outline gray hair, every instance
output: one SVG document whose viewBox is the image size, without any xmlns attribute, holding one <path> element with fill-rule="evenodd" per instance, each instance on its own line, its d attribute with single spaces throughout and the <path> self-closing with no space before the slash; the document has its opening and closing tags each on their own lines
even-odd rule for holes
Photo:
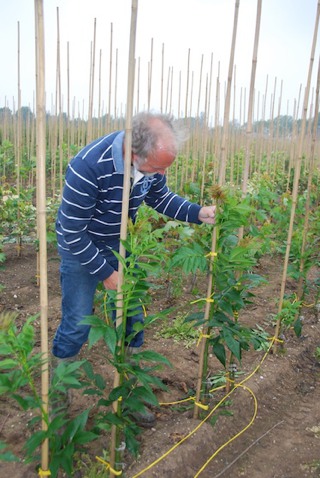
<svg viewBox="0 0 320 478">
<path fill-rule="evenodd" d="M 153 153 L 156 151 L 159 141 L 168 139 L 170 147 L 173 147 L 177 152 L 182 143 L 186 138 L 185 132 L 179 123 L 173 119 L 171 115 L 151 113 L 149 112 L 141 112 L 134 116 L 132 120 L 132 152 L 141 158 L 145 160 L 149 154 Z M 157 120 L 160 121 L 162 127 L 155 127 L 153 120 Z"/>
</svg>

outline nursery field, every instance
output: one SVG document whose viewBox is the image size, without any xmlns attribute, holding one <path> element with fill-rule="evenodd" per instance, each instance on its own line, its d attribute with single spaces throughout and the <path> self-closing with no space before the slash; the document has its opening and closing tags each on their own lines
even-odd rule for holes
<svg viewBox="0 0 320 478">
<path fill-rule="evenodd" d="M 125 453 L 125 477 L 138 476 L 172 478 L 206 477 L 295 478 L 320 476 L 319 442 L 320 438 L 320 341 L 319 312 L 316 308 L 311 294 L 302 306 L 303 326 L 301 336 L 297 337 L 289 327 L 285 332 L 284 341 L 274 354 L 251 350 L 244 354 L 237 383 L 248 377 L 244 388 L 235 388 L 226 401 L 200 426 L 201 421 L 225 395 L 225 389 L 212 393 L 209 402 L 209 410 L 196 421 L 193 417 L 193 407 L 186 402 L 154 408 L 158 423 L 151 429 L 144 429 L 139 437 L 140 444 L 139 459 Z M 175 315 L 158 321 L 147 330 L 145 348 L 159 352 L 171 362 L 172 367 L 166 366 L 156 372 L 167 387 L 166 391 L 154 390 L 160 403 L 177 402 L 195 393 L 199 355 L 196 338 L 187 333 Z M 0 273 L 0 281 L 4 286 L 0 298 L 0 311 L 15 311 L 19 329 L 29 316 L 37 314 L 39 307 L 39 289 L 36 283 L 36 253 L 33 245 L 24 245 L 18 258 L 15 244 L 4 246 L 6 262 Z M 261 326 L 272 338 L 275 324 L 269 319 L 276 312 L 282 273 L 282 260 L 277 254 L 261 256 L 253 271 L 268 281 L 258 288 L 252 301 L 240 315 L 240 320 L 249 327 Z M 187 283 L 181 285 L 179 293 L 173 291 L 161 276 L 152 279 L 156 287 L 151 289 L 152 299 L 147 309 L 150 314 L 168 307 L 178 307 L 180 314 L 187 312 L 191 301 L 206 294 L 206 277 L 199 277 L 192 293 Z M 26 425 L 32 412 L 21 410 L 14 401 L 0 396 L 0 440 L 8 444 L 11 451 L 19 456 L 26 437 L 31 434 Z M 102 457 L 109 446 L 110 435 L 106 434 L 92 442 L 85 452 L 76 454 L 74 476 L 83 477 L 107 476 L 104 465 L 96 460 L 96 456 Z M 54 250 L 49 253 L 48 267 L 49 289 L 49 336 L 50 344 L 60 317 L 59 260 Z M 97 373 L 102 374 L 111 391 L 114 371 L 101 352 L 99 343 L 90 348 L 84 347 L 81 358 L 89 359 Z M 36 476 L 35 464 L 0 462 L 0 475 L 15 478 Z M 79 414 L 90 405 L 93 398 L 74 390 L 70 415 Z M 215 376 L 221 371 L 221 364 L 209 353 L 208 375 Z M 315 282 L 320 271 L 314 266 L 308 271 L 309 281 Z M 296 281 L 287 279 L 287 293 L 295 293 Z M 36 351 L 40 346 L 40 324 L 36 319 Z M 177 446 L 169 455 L 163 456 L 196 428 L 196 432 Z M 233 441 L 226 443 L 249 425 L 247 429 Z M 161 457 L 161 461 L 149 469 L 145 468 Z M 197 474 L 209 458 L 213 457 L 201 473 Z M 257 415 L 253 418 L 255 399 L 257 403 Z M 174 321 L 181 326 L 170 328 Z"/>
<path fill-rule="evenodd" d="M 47 107 L 43 1 L 35 0 L 35 89 L 33 108 L 21 104 L 20 65 L 20 29 L 18 25 L 17 75 L 18 97 L 11 108 L 6 96 L 0 114 L 0 477 L 103 478 L 195 478 L 200 477 L 295 478 L 320 477 L 320 95 L 320 67 L 315 85 L 313 80 L 320 9 L 318 2 L 306 81 L 292 105 L 288 101 L 284 115 L 283 79 L 275 77 L 273 92 L 268 90 L 268 74 L 264 94 L 260 94 L 256 79 L 262 0 L 257 0 L 257 7 L 249 91 L 242 84 L 235 60 L 240 0 L 235 1 L 228 76 L 212 53 L 209 67 L 202 53 L 200 71 L 193 70 L 194 55 L 188 50 L 187 72 L 165 67 L 164 42 L 161 57 L 154 54 L 152 37 L 150 62 L 141 61 L 135 52 L 138 0 L 132 0 L 126 100 L 118 89 L 118 49 L 113 47 L 113 26 L 111 22 L 108 82 L 103 79 L 105 57 L 100 48 L 99 75 L 96 70 L 96 17 L 89 64 L 75 70 L 87 71 L 90 83 L 87 114 L 84 99 L 76 98 L 69 84 L 69 41 L 67 47 L 67 92 L 60 55 L 59 7 L 57 8 L 56 91 L 51 96 L 51 111 Z M 97 287 L 93 312 L 79 324 L 91 326 L 89 337 L 78 357 L 50 363 L 53 338 L 61 317 L 61 296 L 55 224 L 60 203 L 69 205 L 59 216 L 71 251 L 97 278 L 107 278 Z M 142 428 L 136 418 L 148 405 L 157 417 L 151 428 Z M 69 172 L 81 185 L 64 178 L 70 161 L 80 150 L 87 151 L 78 157 L 86 174 L 71 165 Z M 133 352 L 127 345 L 144 331 L 145 344 Z M 114 254 L 120 273 L 104 274 L 105 259 L 113 265 Z M 131 117 L 143 109 L 148 119 L 138 127 Z M 94 138 L 99 147 L 110 142 L 103 153 L 91 145 Z M 97 248 L 91 256 L 80 260 L 91 245 Z M 152 98 L 157 89 L 162 94 L 158 106 Z M 124 136 L 100 137 L 123 130 Z M 138 313 L 144 311 L 144 323 L 135 320 Z M 102 228 L 92 231 L 89 225 L 95 221 Z M 126 172 L 120 182 L 120 159 Z M 166 116 L 152 116 L 154 107 Z M 101 262 L 93 265 L 100 248 Z"/>
</svg>

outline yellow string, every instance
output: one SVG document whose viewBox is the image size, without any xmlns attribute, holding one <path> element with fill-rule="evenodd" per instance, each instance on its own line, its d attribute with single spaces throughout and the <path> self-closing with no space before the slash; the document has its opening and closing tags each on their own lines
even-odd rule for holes
<svg viewBox="0 0 320 478">
<path fill-rule="evenodd" d="M 240 387 L 249 392 L 253 398 L 254 402 L 254 412 L 252 417 L 250 421 L 245 427 L 232 437 L 226 442 L 218 448 L 198 471 L 194 477 L 195 478 L 197 478 L 208 465 L 218 454 L 221 451 L 228 445 L 246 431 L 253 423 L 257 415 L 258 405 L 258 403 L 255 395 L 252 391 L 252 390 L 245 386 L 239 384 L 240 385 L 235 385 L 235 386 L 234 390 L 239 387 Z"/>
<path fill-rule="evenodd" d="M 159 405 L 162 406 L 167 406 L 174 405 L 182 403 L 193 400 L 195 400 L 196 397 L 190 397 L 180 400 L 172 402 L 160 402 Z"/>
<path fill-rule="evenodd" d="M 307 308 L 315 306 L 315 303 L 308 304 L 302 303 L 302 306 Z"/>
<path fill-rule="evenodd" d="M 204 410 L 208 410 L 209 408 L 209 406 L 207 405 L 201 404 L 203 403 L 197 402 L 195 400 L 195 405 L 200 408 Z"/>
<path fill-rule="evenodd" d="M 252 390 L 242 385 L 253 376 L 257 372 L 268 355 L 272 347 L 276 337 L 273 337 L 269 347 L 262 359 L 253 371 L 245 378 L 238 384 L 235 384 L 234 388 L 221 399 L 216 405 L 200 423 L 188 434 L 184 437 L 172 447 L 168 451 L 151 463 L 145 468 L 131 478 L 137 478 L 157 464 L 164 459 L 173 451 L 185 441 L 189 438 L 200 429 L 200 428 L 212 415 L 233 392 L 239 387 L 249 391 L 253 398 L 255 407 L 253 416 L 248 425 L 237 434 L 220 447 L 201 469 L 198 473 L 194 478 L 196 478 L 205 468 L 210 461 L 225 447 L 239 436 L 250 427 L 253 423 L 256 417 L 257 413 L 257 400 Z M 210 392 L 224 387 L 223 386 L 215 389 L 210 390 Z M 192 398 L 188 398 L 188 400 Z"/>
<path fill-rule="evenodd" d="M 39 476 L 43 476 L 43 477 L 47 476 L 51 476 L 51 474 L 50 470 L 43 470 L 40 468 L 39 467 L 38 474 Z"/>
<path fill-rule="evenodd" d="M 97 456 L 96 455 L 96 459 L 100 462 L 106 466 L 107 470 L 110 469 L 110 472 L 115 475 L 118 476 L 120 476 L 122 473 L 122 471 L 120 471 L 114 470 L 108 462 Z"/>
<path fill-rule="evenodd" d="M 191 301 L 190 304 L 194 304 L 200 302 L 200 301 L 204 301 L 212 303 L 214 302 L 214 299 L 210 297 L 206 297 L 208 298 L 201 298 L 194 301 Z"/>
<path fill-rule="evenodd" d="M 267 338 L 267 340 L 271 340 L 273 343 L 276 342 L 280 343 L 284 343 L 284 340 L 274 337 L 269 337 L 271 338 Z"/>
</svg>

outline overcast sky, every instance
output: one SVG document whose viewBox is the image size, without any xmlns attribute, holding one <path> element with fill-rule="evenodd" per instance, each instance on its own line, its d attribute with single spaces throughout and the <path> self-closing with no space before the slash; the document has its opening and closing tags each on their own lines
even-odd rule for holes
<svg viewBox="0 0 320 478">
<path fill-rule="evenodd" d="M 153 38 L 153 55 L 151 107 L 160 111 L 162 50 L 164 53 L 163 109 L 170 104 L 167 95 L 168 73 L 172 72 L 173 89 L 172 106 L 174 114 L 178 115 L 179 97 L 179 78 L 181 78 L 180 114 L 184 115 L 187 81 L 188 52 L 190 48 L 190 68 L 188 108 L 192 107 L 193 112 L 204 111 L 206 78 L 210 73 L 211 55 L 213 60 L 212 69 L 211 105 L 215 104 L 217 75 L 220 67 L 221 94 L 223 95 L 228 71 L 235 4 L 235 0 L 139 0 L 136 48 L 136 57 L 140 62 L 140 85 L 139 108 L 144 109 L 147 105 L 147 92 L 148 66 L 151 54 L 151 42 Z M 67 103 L 67 42 L 70 50 L 70 97 L 75 99 L 75 116 L 83 108 L 86 116 L 89 91 L 90 51 L 96 17 L 95 92 L 95 113 L 97 109 L 99 81 L 99 60 L 101 51 L 101 77 L 103 112 L 108 110 L 111 24 L 113 30 L 111 96 L 111 113 L 114 113 L 116 61 L 116 50 L 118 51 L 117 88 L 116 100 L 117 114 L 125 110 L 127 79 L 131 0 L 44 0 L 46 60 L 46 77 L 47 109 L 53 111 L 56 83 L 57 19 L 57 6 L 60 20 L 61 75 L 64 111 Z M 304 88 L 307 78 L 318 0 L 263 0 L 256 80 L 256 99 L 260 92 L 259 108 L 257 98 L 255 115 L 262 114 L 262 98 L 265 93 L 268 80 L 266 116 L 269 117 L 271 98 L 276 84 L 275 117 L 278 111 L 281 81 L 283 85 L 282 92 L 281 114 L 293 114 L 294 100 L 298 98 L 300 84 Z M 1 39 L 0 46 L 2 65 L 0 88 L 0 108 L 6 105 L 13 109 L 13 97 L 16 105 L 18 95 L 17 70 L 18 21 L 20 25 L 20 51 L 22 104 L 32 108 L 35 88 L 34 43 L 34 2 L 30 0 L 0 0 L 1 12 L 0 23 Z M 235 81 L 236 90 L 235 115 L 238 119 L 245 108 L 240 104 L 240 97 L 248 97 L 250 80 L 257 4 L 257 0 L 240 0 L 238 28 L 235 57 L 236 72 Z M 314 88 L 318 65 L 320 41 L 318 39 L 312 81 Z M 199 95 L 200 76 L 202 57 L 203 61 L 201 90 Z M 213 115 L 213 105 L 209 113 Z M 192 86 L 192 104 L 190 98 Z"/>
</svg>

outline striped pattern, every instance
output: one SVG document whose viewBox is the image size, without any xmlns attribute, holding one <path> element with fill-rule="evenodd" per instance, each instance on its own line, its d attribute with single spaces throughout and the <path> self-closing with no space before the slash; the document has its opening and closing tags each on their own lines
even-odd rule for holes
<svg viewBox="0 0 320 478">
<path fill-rule="evenodd" d="M 67 169 L 62 201 L 59 209 L 56 227 L 59 251 L 62 256 L 74 256 L 93 274 L 100 280 L 107 278 L 113 271 L 110 260 L 114 262 L 115 257 L 112 251 L 119 251 L 123 185 L 123 162 L 122 147 L 124 132 L 116 132 L 98 139 L 81 150 L 71 161 Z M 129 217 L 134 221 L 139 207 L 143 201 L 157 211 L 177 220 L 199 223 L 198 217 L 200 206 L 189 202 L 170 191 L 167 186 L 165 176 L 157 174 L 151 177 L 143 176 L 133 187 L 130 195 L 129 210 Z"/>
</svg>

